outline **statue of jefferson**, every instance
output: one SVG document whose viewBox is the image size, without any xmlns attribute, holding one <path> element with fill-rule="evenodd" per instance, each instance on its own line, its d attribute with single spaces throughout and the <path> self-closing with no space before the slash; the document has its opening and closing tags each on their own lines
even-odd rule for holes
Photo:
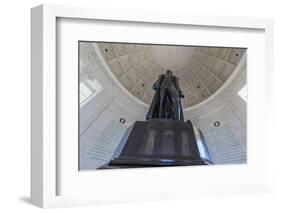
<svg viewBox="0 0 281 213">
<path fill-rule="evenodd" d="M 180 80 L 175 76 L 174 76 L 170 70 L 167 70 L 165 74 L 161 74 L 157 80 L 154 83 L 152 87 L 155 91 L 154 97 L 151 104 L 148 112 L 146 116 L 146 120 L 148 120 L 154 118 L 160 118 L 178 120 L 184 121 L 181 103 L 181 98 L 185 97 L 184 96 L 179 86 L 178 80 Z"/>
</svg>

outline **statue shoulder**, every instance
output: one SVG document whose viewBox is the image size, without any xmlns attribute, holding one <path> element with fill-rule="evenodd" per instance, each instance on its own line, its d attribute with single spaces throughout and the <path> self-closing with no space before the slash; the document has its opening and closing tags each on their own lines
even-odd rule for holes
<svg viewBox="0 0 281 213">
<path fill-rule="evenodd" d="M 179 78 L 175 76 L 173 76 L 173 79 L 177 81 L 179 80 Z"/>
<path fill-rule="evenodd" d="M 162 74 L 160 75 L 159 75 L 158 79 L 155 81 L 152 87 L 154 90 L 158 90 L 160 87 L 160 85 L 163 79 L 164 75 Z"/>
</svg>

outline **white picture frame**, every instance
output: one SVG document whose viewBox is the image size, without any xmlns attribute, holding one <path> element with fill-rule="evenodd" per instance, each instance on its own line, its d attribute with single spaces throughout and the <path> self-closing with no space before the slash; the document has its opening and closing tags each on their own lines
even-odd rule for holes
<svg viewBox="0 0 281 213">
<path fill-rule="evenodd" d="M 103 195 L 100 188 L 100 194 L 58 195 L 58 184 L 62 184 L 57 178 L 62 168 L 58 164 L 59 155 L 57 141 L 59 132 L 57 130 L 57 108 L 58 102 L 57 89 L 59 82 L 57 78 L 57 44 L 56 40 L 57 32 L 57 22 L 58 18 L 70 19 L 110 21 L 141 23 L 152 23 L 156 26 L 174 27 L 179 26 L 197 26 L 215 29 L 226 29 L 230 31 L 234 29 L 249 30 L 257 30 L 263 33 L 264 49 L 264 67 L 260 73 L 266 75 L 266 79 L 260 79 L 266 86 L 260 90 L 265 95 L 263 108 L 258 109 L 257 113 L 266 113 L 263 120 L 266 131 L 260 133 L 265 140 L 263 143 L 267 148 L 272 140 L 271 125 L 273 102 L 271 94 L 273 78 L 273 21 L 269 19 L 232 17 L 226 17 L 165 13 L 156 13 L 144 11 L 129 11 L 95 8 L 91 8 L 68 6 L 42 5 L 31 9 L 31 54 L 32 60 L 31 64 L 32 82 L 31 95 L 32 99 L 31 108 L 31 140 L 31 199 L 32 203 L 43 208 L 65 206 L 88 205 L 100 203 L 107 203 L 149 200 L 155 200 L 204 196 L 261 193 L 270 191 L 271 184 L 270 161 L 270 153 L 264 153 L 263 157 L 264 161 L 262 166 L 257 166 L 254 161 L 252 171 L 247 166 L 227 167 L 220 169 L 230 173 L 237 172 L 237 176 L 243 170 L 250 175 L 247 180 L 230 183 L 224 182 L 208 187 L 198 182 L 193 183 L 194 188 L 180 188 L 176 185 L 167 185 L 164 181 L 160 181 L 154 191 L 148 193 L 126 189 L 121 197 L 117 192 L 108 194 L 109 188 Z M 186 176 L 185 168 L 167 168 L 176 176 Z M 146 170 L 155 176 L 165 175 L 168 170 L 164 169 L 152 169 Z M 202 176 L 205 172 L 200 169 L 193 167 L 194 178 Z M 106 181 L 116 177 L 116 171 L 107 171 Z M 144 172 L 135 169 L 136 175 L 146 181 Z M 250 185 L 250 178 L 256 175 L 262 176 Z M 250 102 L 250 108 L 257 102 Z M 250 146 L 251 153 L 260 152 L 253 150 Z M 212 173 L 212 167 L 205 169 Z M 73 183 L 73 191 L 77 183 Z M 124 176 L 125 180 L 131 176 Z M 183 183 L 182 178 L 178 181 Z M 161 186 L 165 189 L 160 191 Z M 84 176 L 89 175 L 84 172 Z"/>
</svg>

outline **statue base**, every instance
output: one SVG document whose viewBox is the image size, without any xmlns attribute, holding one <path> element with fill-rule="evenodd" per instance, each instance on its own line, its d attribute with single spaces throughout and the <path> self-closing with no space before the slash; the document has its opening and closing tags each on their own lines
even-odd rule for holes
<svg viewBox="0 0 281 213">
<path fill-rule="evenodd" d="M 213 164 L 210 160 L 201 158 L 199 150 L 194 132 L 192 123 L 189 121 L 180 121 L 169 119 L 153 119 L 146 121 L 136 121 L 129 135 L 126 143 L 122 149 L 121 153 L 110 161 L 108 167 L 111 168 L 136 167 L 171 166 L 203 165 Z"/>
</svg>

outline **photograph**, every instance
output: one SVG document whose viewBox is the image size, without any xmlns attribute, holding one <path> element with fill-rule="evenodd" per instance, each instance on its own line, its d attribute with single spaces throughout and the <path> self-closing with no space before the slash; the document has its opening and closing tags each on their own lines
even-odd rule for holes
<svg viewBox="0 0 281 213">
<path fill-rule="evenodd" d="M 20 14 L 29 19 L 27 27 L 12 27 L 8 34 L 21 40 L 13 39 L 17 45 L 29 46 L 29 66 L 18 66 L 18 60 L 28 61 L 23 57 L 14 58 L 10 52 L 17 52 L 20 48 L 12 48 L 7 39 L 2 39 L 9 49 L 3 53 L 14 62 L 8 64 L 10 69 L 14 65 L 22 68 L 14 69 L 22 76 L 24 67 L 30 69 L 30 75 L 26 77 L 30 94 L 27 98 L 19 94 L 25 87 L 4 86 L 3 90 L 10 98 L 4 107 L 19 106 L 23 99 L 29 103 L 30 112 L 1 110 L 9 117 L 11 128 L 5 144 L 12 145 L 13 149 L 6 149 L 3 162 L 12 159 L 10 150 L 16 151 L 21 160 L 14 165 L 8 162 L 6 171 L 10 172 L 12 167 L 24 169 L 25 175 L 11 174 L 6 177 L 21 177 L 14 189 L 21 189 L 19 183 L 29 182 L 23 185 L 27 195 L 18 199 L 23 203 L 31 204 L 41 208 L 68 209 L 75 207 L 88 209 L 104 207 L 111 212 L 130 205 L 128 212 L 153 210 L 170 212 L 179 209 L 187 209 L 209 211 L 218 207 L 236 212 L 242 207 L 247 211 L 269 209 L 275 211 L 281 195 L 277 181 L 280 172 L 278 158 L 280 149 L 278 141 L 281 111 L 278 97 L 281 85 L 278 81 L 281 72 L 276 72 L 275 54 L 279 36 L 276 23 L 281 16 L 275 4 L 271 9 L 263 4 L 254 5 L 240 2 L 231 7 L 213 3 L 195 8 L 194 3 L 166 5 L 155 2 L 155 6 L 122 4 L 118 0 L 117 5 L 104 3 L 102 7 L 95 3 L 91 6 L 44 4 L 31 7 L 27 4 L 29 16 L 16 12 L 16 16 L 6 16 L 18 23 Z M 29 148 L 18 137 L 20 148 L 9 142 L 12 136 L 20 136 L 17 122 L 20 115 L 29 120 L 30 124 L 27 140 Z M 23 77 L 4 70 L 11 78 L 3 77 L 8 84 L 13 79 L 23 83 Z M 9 203 L 5 202 L 8 209 L 17 207 L 14 199 Z M 18 28 L 28 30 L 27 37 L 17 32 Z M 25 159 L 29 167 L 16 166 Z M 30 152 L 26 158 L 22 154 L 25 148 Z M 4 192 L 15 194 L 9 187 Z M 15 96 L 8 92 L 15 87 Z"/>
<path fill-rule="evenodd" d="M 78 67 L 77 71 L 79 95 L 77 102 L 79 113 L 78 144 L 79 156 L 78 163 L 79 171 L 111 169 L 161 167 L 182 166 L 247 164 L 247 48 L 243 47 L 208 46 L 173 44 L 109 42 L 101 41 L 87 41 L 79 40 L 78 45 Z"/>
</svg>

